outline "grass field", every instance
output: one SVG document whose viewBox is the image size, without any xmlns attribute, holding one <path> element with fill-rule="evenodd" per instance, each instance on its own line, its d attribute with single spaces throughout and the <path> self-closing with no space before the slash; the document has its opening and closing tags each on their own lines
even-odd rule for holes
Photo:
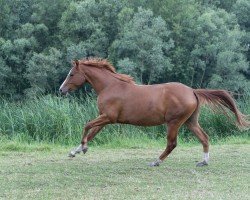
<svg viewBox="0 0 250 200">
<path fill-rule="evenodd" d="M 146 165 L 159 156 L 165 146 L 154 147 L 143 147 L 135 149 L 112 149 L 101 147 L 91 147 L 86 155 L 79 155 L 73 159 L 67 158 L 67 152 L 72 149 L 68 146 L 36 145 L 19 146 L 15 149 L 14 144 L 1 144 L 0 153 L 0 199 L 97 199 L 178 199 L 249 199 L 250 189 L 250 144 L 234 144 L 212 145 L 211 150 L 211 160 L 210 165 L 202 168 L 195 167 L 196 162 L 201 160 L 202 152 L 200 145 L 179 145 L 167 160 L 159 167 L 151 168 Z"/>
</svg>

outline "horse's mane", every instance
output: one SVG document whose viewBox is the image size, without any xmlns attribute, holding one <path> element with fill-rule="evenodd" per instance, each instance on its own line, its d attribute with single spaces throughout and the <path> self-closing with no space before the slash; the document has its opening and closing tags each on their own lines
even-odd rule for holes
<svg viewBox="0 0 250 200">
<path fill-rule="evenodd" d="M 108 60 L 99 58 L 89 58 L 85 59 L 79 60 L 79 64 L 83 64 L 84 65 L 96 67 L 105 69 L 111 72 L 112 75 L 116 78 L 122 81 L 130 83 L 135 83 L 132 77 L 128 75 L 124 74 L 121 74 L 117 73 L 114 67 Z"/>
</svg>

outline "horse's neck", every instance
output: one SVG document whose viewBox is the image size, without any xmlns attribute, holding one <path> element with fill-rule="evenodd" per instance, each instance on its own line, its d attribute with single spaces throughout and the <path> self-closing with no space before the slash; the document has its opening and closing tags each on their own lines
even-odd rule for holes
<svg viewBox="0 0 250 200">
<path fill-rule="evenodd" d="M 84 69 L 84 72 L 87 78 L 87 80 L 92 86 L 96 92 L 98 94 L 106 88 L 113 84 L 114 86 L 118 80 L 115 78 L 110 74 L 112 72 L 107 72 L 107 71 L 100 68 L 93 67 L 89 67 Z"/>
</svg>

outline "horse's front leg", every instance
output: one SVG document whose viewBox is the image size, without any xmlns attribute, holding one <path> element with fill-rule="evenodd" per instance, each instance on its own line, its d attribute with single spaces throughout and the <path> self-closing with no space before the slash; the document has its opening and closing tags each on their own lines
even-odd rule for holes
<svg viewBox="0 0 250 200">
<path fill-rule="evenodd" d="M 83 151 L 84 155 L 86 153 L 88 149 L 87 144 L 87 142 L 88 140 L 89 141 L 100 131 L 103 126 L 99 126 L 95 127 L 91 129 L 90 128 L 89 134 L 84 133 L 82 134 L 87 136 L 84 136 L 82 140 L 85 140 L 85 142 L 82 141 L 82 144 L 81 144 L 76 148 L 69 153 L 69 157 L 75 157 L 75 155 Z M 87 141 L 86 142 L 86 137 L 87 139 Z"/>
<path fill-rule="evenodd" d="M 84 155 L 86 153 L 88 149 L 87 144 L 88 141 L 94 138 L 94 137 L 105 125 L 110 123 L 110 121 L 106 114 L 102 114 L 95 119 L 87 123 L 84 128 L 83 133 L 81 144 L 75 149 L 73 150 L 69 153 L 69 157 L 76 157 L 74 156 L 82 151 L 83 151 Z M 88 135 L 88 131 L 90 130 L 90 132 Z"/>
<path fill-rule="evenodd" d="M 71 157 L 75 157 L 75 155 L 81 152 L 82 150 L 83 152 L 83 148 L 82 145 L 79 145 L 79 146 L 70 152 L 68 156 Z"/>
</svg>

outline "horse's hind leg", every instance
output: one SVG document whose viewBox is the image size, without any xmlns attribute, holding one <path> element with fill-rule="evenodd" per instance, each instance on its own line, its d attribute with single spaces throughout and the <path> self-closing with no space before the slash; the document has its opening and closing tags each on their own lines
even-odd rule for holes
<svg viewBox="0 0 250 200">
<path fill-rule="evenodd" d="M 200 126 L 198 122 L 198 111 L 191 116 L 185 124 L 187 125 L 188 129 L 194 133 L 198 138 L 202 144 L 203 146 L 204 156 L 204 160 L 201 162 L 197 163 L 197 166 L 203 166 L 208 165 L 209 157 L 209 138 L 207 134 L 205 132 Z"/>
</svg>

